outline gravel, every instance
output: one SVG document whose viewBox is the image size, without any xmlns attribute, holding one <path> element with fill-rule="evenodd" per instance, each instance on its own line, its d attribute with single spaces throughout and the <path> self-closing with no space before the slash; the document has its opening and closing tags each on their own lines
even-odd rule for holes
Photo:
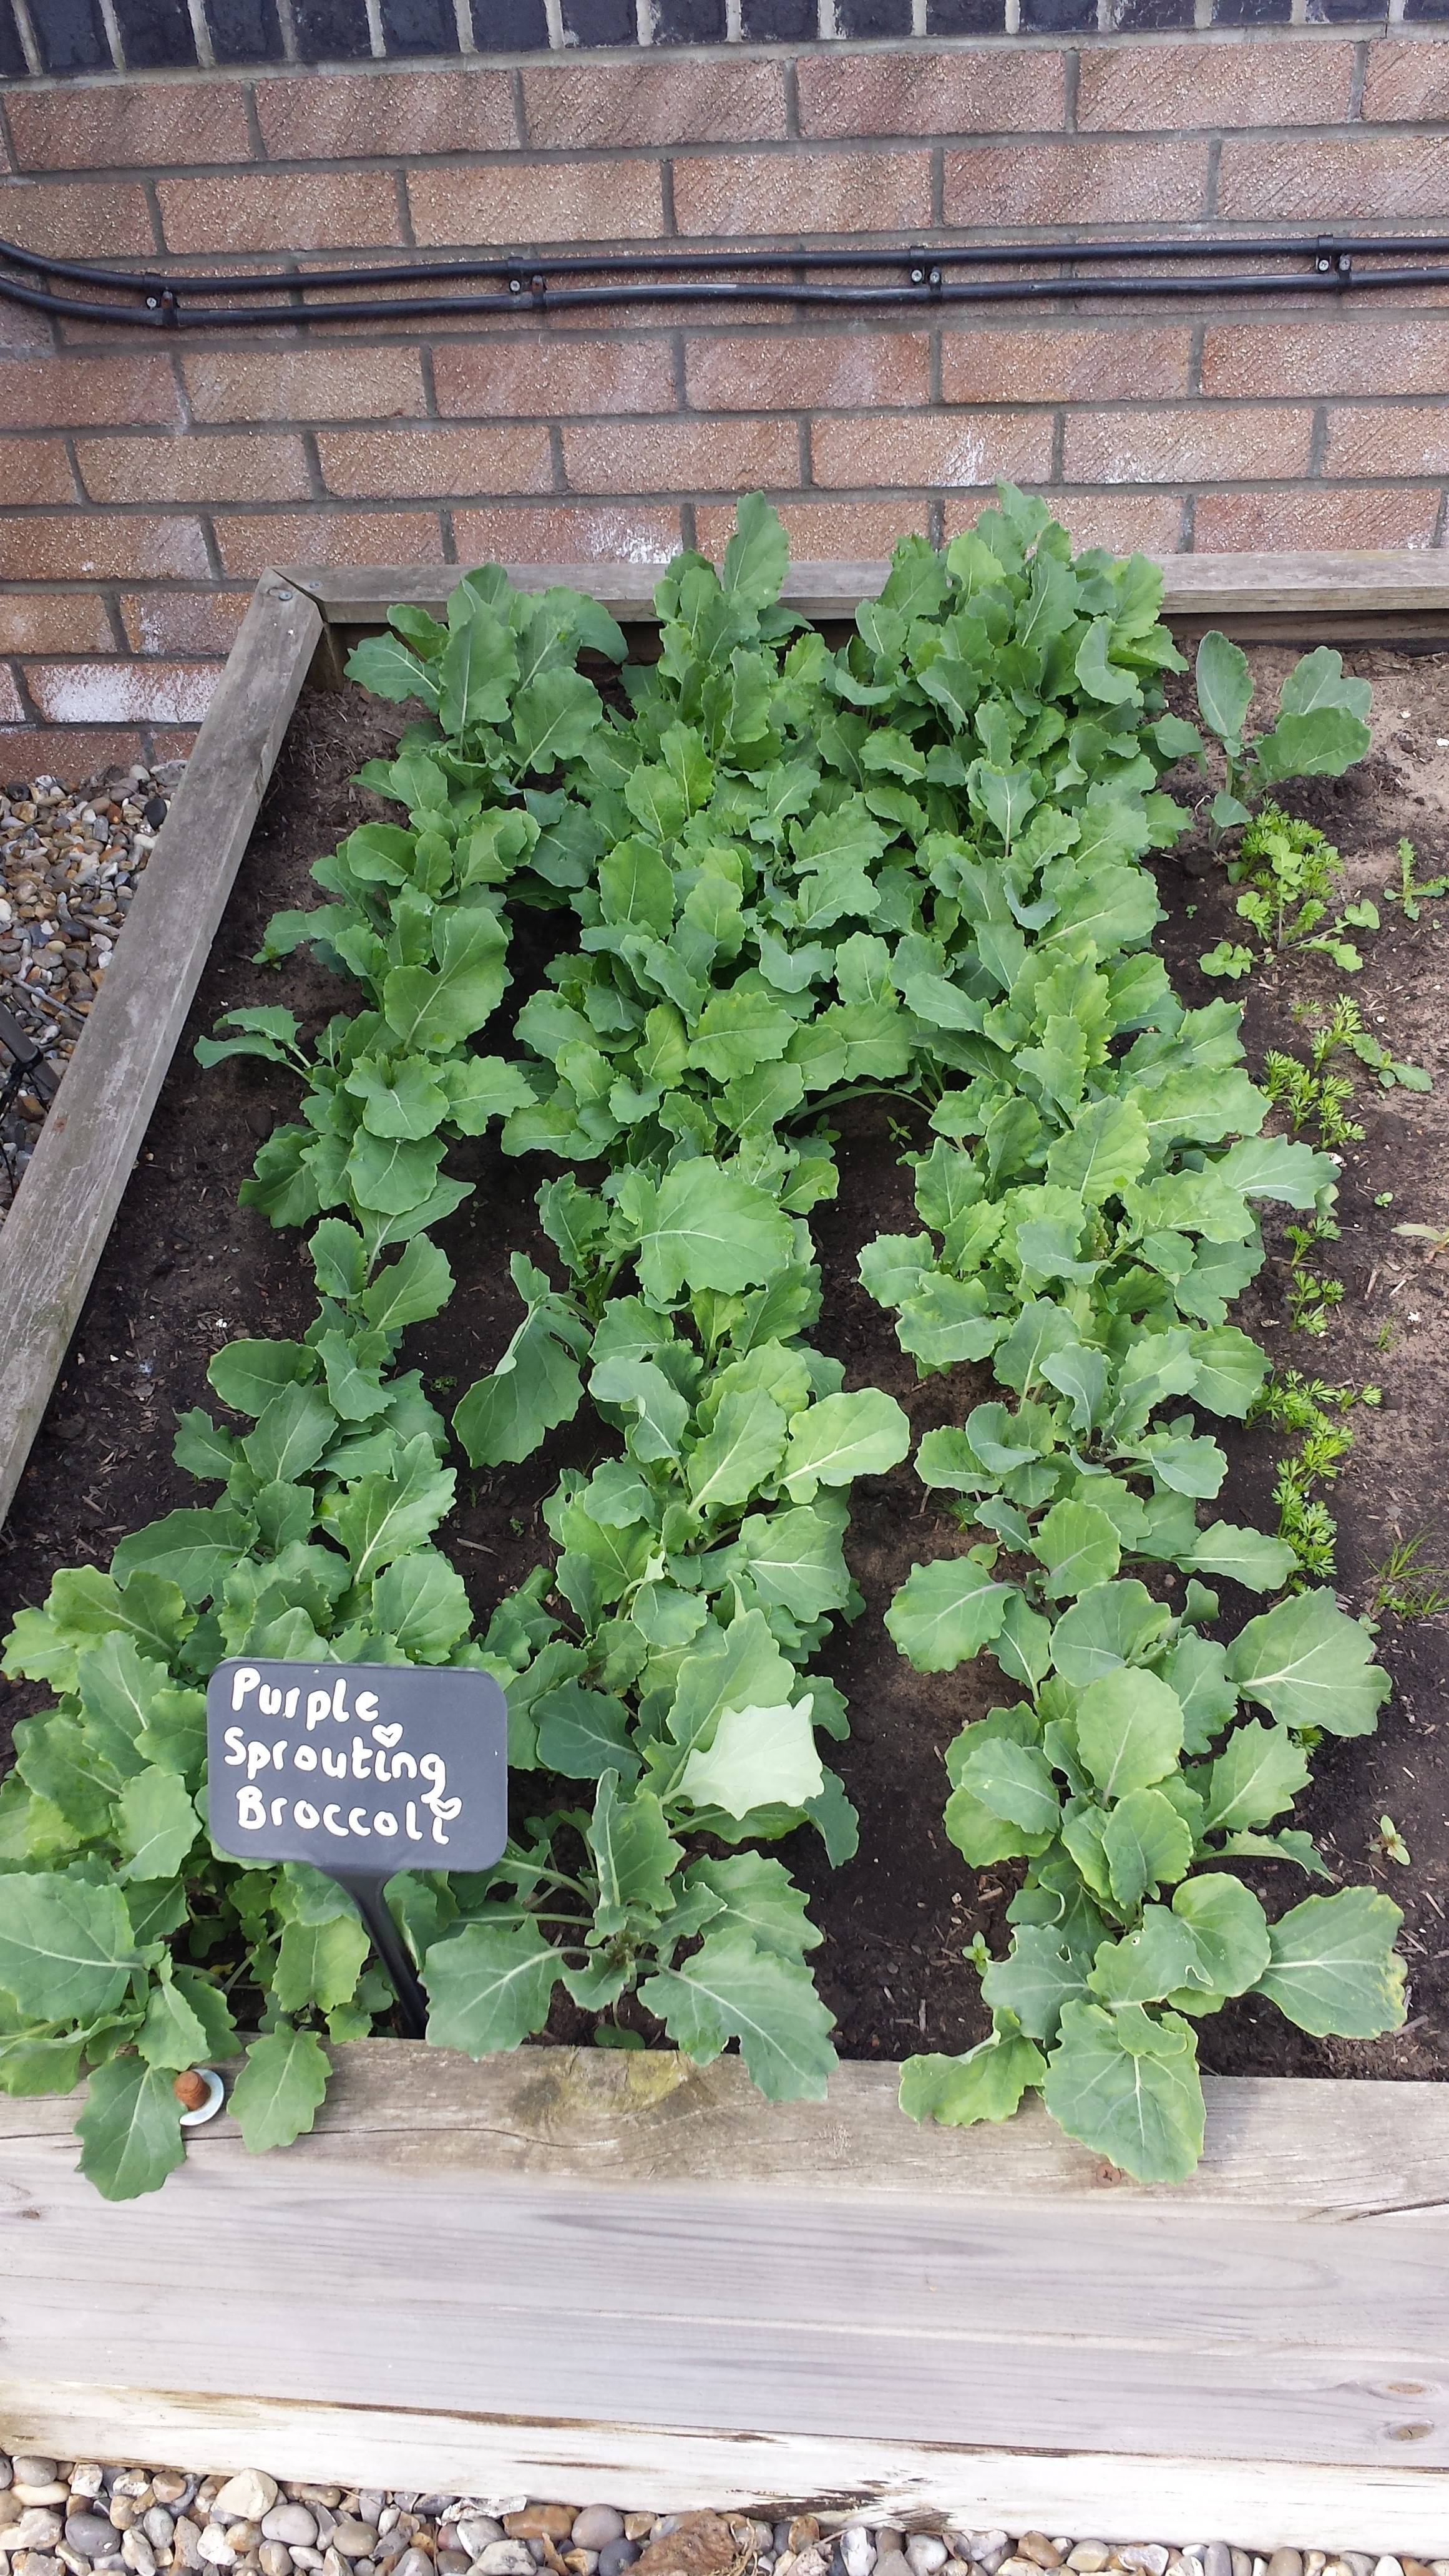
<svg viewBox="0 0 1449 2576">
<path fill-rule="evenodd" d="M 241 2576 L 496 2576 L 622 2576 L 650 2543 L 649 2566 L 663 2566 L 662 2541 L 679 2536 L 679 2564 L 697 2576 L 1044 2576 L 1062 2566 L 1074 2576 L 1449 2576 L 1449 2560 L 1305 2549 L 1264 2552 L 1220 2539 L 1177 2546 L 1149 2539 L 1122 2543 L 1039 2532 L 911 2530 L 841 2513 L 798 2512 L 774 2521 L 710 2513 L 660 2515 L 607 2503 L 559 2504 L 522 2497 L 463 2497 L 279 2481 L 262 2469 L 197 2477 L 181 2471 L 0 2454 L 0 2576 L 163 2576 L 163 2570 L 233 2569 Z"/>
<path fill-rule="evenodd" d="M 0 1008 L 58 1077 L 81 1034 L 184 764 L 180 761 L 107 773 L 81 790 L 65 790 L 52 778 L 0 780 Z M 0 1113 L 0 1222 L 33 1151 L 49 1102 L 49 1085 L 26 1084 Z M 0 1103 L 14 1063 L 0 1018 Z"/>
</svg>

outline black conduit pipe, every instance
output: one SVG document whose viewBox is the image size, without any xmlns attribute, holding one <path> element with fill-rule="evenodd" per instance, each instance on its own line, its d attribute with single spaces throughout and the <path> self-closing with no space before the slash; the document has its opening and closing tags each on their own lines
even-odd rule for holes
<svg viewBox="0 0 1449 2576">
<path fill-rule="evenodd" d="M 284 272 L 172 276 L 49 257 L 0 239 L 0 297 L 48 313 L 123 327 L 180 330 L 321 322 L 437 319 L 513 310 L 554 311 L 606 305 L 659 306 L 693 302 L 839 308 L 900 308 L 1065 300 L 1274 294 L 1449 285 L 1449 265 L 1357 266 L 1359 258 L 1449 253 L 1449 236 L 1292 236 L 980 242 L 937 249 L 856 246 L 523 254 L 490 249 L 468 258 Z M 1102 263 L 1307 258 L 1307 269 L 1166 275 L 1081 275 Z M 946 268 L 1006 265 L 1071 272 L 1025 277 L 950 277 Z M 25 281 L 13 271 L 135 298 L 131 303 L 96 301 Z M 806 270 L 906 271 L 878 282 L 842 283 L 804 276 Z M 421 289 L 468 279 L 490 281 L 490 291 L 442 294 Z M 192 299 L 219 292 L 230 298 L 284 298 L 263 303 L 210 304 Z M 319 290 L 348 289 L 345 301 L 313 301 Z M 377 296 L 376 288 L 414 290 Z"/>
</svg>

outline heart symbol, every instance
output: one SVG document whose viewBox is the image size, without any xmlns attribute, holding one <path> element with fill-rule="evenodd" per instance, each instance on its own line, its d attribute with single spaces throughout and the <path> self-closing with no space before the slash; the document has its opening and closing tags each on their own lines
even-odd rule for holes
<svg viewBox="0 0 1449 2576">
<path fill-rule="evenodd" d="M 391 1749 L 399 1743 L 404 1730 L 401 1722 L 390 1725 L 373 1724 L 372 1731 L 374 1742 L 386 1749 Z"/>
</svg>

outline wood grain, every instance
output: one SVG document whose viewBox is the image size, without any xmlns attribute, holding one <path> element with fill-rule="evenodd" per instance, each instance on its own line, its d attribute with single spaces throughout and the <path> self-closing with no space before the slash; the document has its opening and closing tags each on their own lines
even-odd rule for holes
<svg viewBox="0 0 1449 2576">
<path fill-rule="evenodd" d="M 0 1316 L 5 1320 L 0 1355 L 0 1520 L 8 1507 L 135 1160 L 200 976 L 322 623 L 313 602 L 284 581 L 265 575 L 254 595 L 181 785 L 137 889 L 127 924 L 0 1237 Z"/>
<path fill-rule="evenodd" d="M 904 2527 L 1085 2531 L 1112 2541 L 1152 2536 L 1180 2543 L 1222 2533 L 1265 2550 L 1284 2545 L 1442 2556 L 1449 2527 L 1449 2478 L 1394 2467 L 1346 2470 L 1281 2463 L 1063 2451 L 1052 2455 L 971 2445 L 966 2426 L 949 2445 L 663 2430 L 648 2424 L 495 2418 L 467 2411 L 461 2399 L 440 2413 L 415 2412 L 402 2396 L 385 2410 L 309 2400 L 215 2399 L 141 2384 L 106 2392 L 78 2382 L 0 2380 L 0 2433 L 12 2448 L 128 2461 L 139 2456 L 201 2472 L 264 2464 L 280 2478 L 463 2493 L 505 2506 L 525 2496 L 596 2500 L 662 2512 L 706 2504 L 737 2511 L 810 2501 L 836 2513 L 860 2509 Z"/>
<path fill-rule="evenodd" d="M 101 2203 L 74 2172 L 73 2103 L 0 2100 L 0 2370 L 31 2393 L 26 2437 L 95 2452 L 109 2408 L 135 2407 L 159 2458 L 168 2419 L 135 2384 L 138 2355 L 160 2353 L 214 2435 L 252 2407 L 361 2410 L 387 2420 L 410 2484 L 438 2482 L 429 2445 L 512 2427 L 511 2483 L 539 2481 L 538 2440 L 563 2422 L 588 2429 L 593 2486 L 634 2426 L 669 2444 L 705 2501 L 725 2448 L 760 2448 L 747 2485 L 780 2438 L 849 2460 L 899 2455 L 924 2477 L 962 2451 L 1184 2457 L 1362 2473 L 1366 2498 L 1383 2478 L 1449 2476 L 1449 2092 L 1427 2085 L 1209 2081 L 1210 2159 L 1177 2193 L 1124 2184 L 1036 2111 L 998 2129 L 915 2129 L 895 2108 L 896 2068 L 842 2066 L 823 2105 L 765 2103 L 733 2060 L 699 2071 L 678 2057 L 535 2048 L 478 2063 L 402 2041 L 343 2047 L 317 2134 L 278 2156 L 249 2158 L 229 2117 L 196 2134 L 162 2195 L 114 2208 Z M 1115 2535 L 1202 2536 L 1196 2512 L 1178 2529 L 1124 2504 Z M 69 2384 L 83 2430 L 35 2412 Z M 1027 2518 L 1073 2524 L 1027 2485 Z M 101 2415 L 74 2388 L 79 2351 Z M 1363 2518 L 1363 2545 L 1389 2545 Z"/>
</svg>

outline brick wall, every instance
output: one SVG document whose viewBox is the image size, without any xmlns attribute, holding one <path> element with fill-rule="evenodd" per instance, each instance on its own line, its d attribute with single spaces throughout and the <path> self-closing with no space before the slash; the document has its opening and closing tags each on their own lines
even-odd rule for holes
<svg viewBox="0 0 1449 2576">
<path fill-rule="evenodd" d="M 467 324 L 292 326 L 169 337 L 43 320 L 0 300 L 0 764 L 77 775 L 105 758 L 176 750 L 200 717 L 255 575 L 267 563 L 665 557 L 681 540 L 717 547 L 739 491 L 760 485 L 778 499 L 802 554 L 877 556 L 907 527 L 944 537 L 969 520 L 998 472 L 1045 491 L 1082 538 L 1150 549 L 1443 545 L 1449 484 L 1449 291 L 1414 297 L 1096 304 L 784 318 L 762 306 L 481 317 Z M 1449 228 L 1449 45 L 1429 32 L 1345 25 L 1205 34 L 549 56 L 437 64 L 18 81 L 0 87 L 0 234 L 53 251 L 208 270 L 275 260 L 278 273 L 387 248 L 865 238 L 926 242 L 1053 229 Z"/>
</svg>

